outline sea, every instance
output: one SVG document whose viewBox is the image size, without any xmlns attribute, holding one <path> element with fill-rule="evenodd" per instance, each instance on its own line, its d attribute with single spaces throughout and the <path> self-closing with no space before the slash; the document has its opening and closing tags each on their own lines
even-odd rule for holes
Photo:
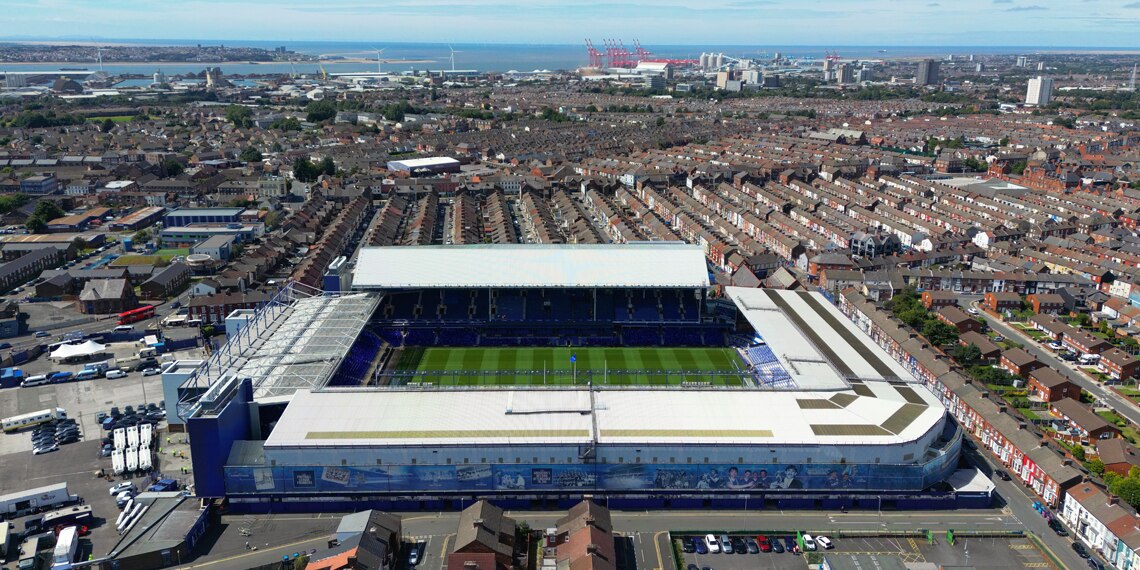
<svg viewBox="0 0 1140 570">
<path fill-rule="evenodd" d="M 484 72 L 526 72 L 550 70 L 572 70 L 589 64 L 585 45 L 543 45 L 459 43 L 310 42 L 184 40 L 105 40 L 110 44 L 254 47 L 272 49 L 281 46 L 300 54 L 322 57 L 325 70 L 330 73 L 397 72 L 452 69 L 451 53 L 454 49 L 454 69 Z M 829 52 L 838 53 L 842 58 L 868 60 L 928 57 L 943 58 L 951 55 L 963 59 L 970 55 L 1031 55 L 1036 53 L 1129 51 L 1135 48 L 1091 48 L 982 46 L 863 46 L 695 45 L 644 45 L 652 54 L 651 59 L 698 59 L 702 52 L 717 53 L 740 59 L 767 59 L 777 53 L 793 59 L 823 59 Z M 207 66 L 219 66 L 225 75 L 315 74 L 319 70 L 316 62 L 285 62 L 263 63 L 236 62 L 212 64 L 171 62 L 152 64 L 103 63 L 102 70 L 114 75 L 135 74 L 148 76 L 160 70 L 168 76 L 201 72 Z M 7 68 L 17 71 L 38 71 L 59 70 L 61 64 L 22 64 L 6 66 L 0 63 L 0 72 Z M 91 61 L 66 63 L 61 66 L 97 71 L 100 67 Z M 336 62 L 337 58 L 376 60 L 378 49 L 382 49 L 382 63 L 362 62 Z M 604 51 L 604 47 L 595 42 L 595 48 Z"/>
</svg>

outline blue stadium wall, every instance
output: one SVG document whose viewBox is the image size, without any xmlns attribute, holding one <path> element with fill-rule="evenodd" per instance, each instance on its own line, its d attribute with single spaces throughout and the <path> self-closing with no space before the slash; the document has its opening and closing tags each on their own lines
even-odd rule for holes
<svg viewBox="0 0 1140 570">
<path fill-rule="evenodd" d="M 561 508 L 587 496 L 604 497 L 616 508 L 745 508 L 749 502 L 752 508 L 830 508 L 867 506 L 872 501 L 886 501 L 889 508 L 950 508 L 990 506 L 990 496 L 959 494 L 939 489 L 958 466 L 961 444 L 960 431 L 940 456 L 924 464 L 785 463 L 711 464 L 499 464 L 355 466 L 329 465 L 225 466 L 224 489 L 233 509 L 246 512 L 302 512 L 370 508 L 395 510 L 454 509 L 482 497 L 511 508 Z"/>
<path fill-rule="evenodd" d="M 187 430 L 191 443 L 196 495 L 204 497 L 222 497 L 226 494 L 223 469 L 235 441 L 248 439 L 252 432 L 250 404 L 253 400 L 251 383 L 247 378 L 240 382 L 236 391 L 215 414 L 206 415 L 198 414 L 187 420 Z"/>
</svg>

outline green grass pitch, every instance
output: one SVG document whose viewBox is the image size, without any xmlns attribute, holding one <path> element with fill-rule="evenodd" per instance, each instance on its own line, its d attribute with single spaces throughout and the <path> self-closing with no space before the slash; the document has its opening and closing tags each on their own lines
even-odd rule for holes
<svg viewBox="0 0 1140 570">
<path fill-rule="evenodd" d="M 735 373 L 746 367 L 735 350 L 724 348 L 409 348 L 404 349 L 395 366 L 395 372 L 409 375 L 393 382 L 428 382 L 439 385 L 584 385 L 590 382 L 609 385 L 675 385 L 684 382 L 705 382 L 717 385 L 742 385 L 747 375 Z M 571 364 L 571 355 L 576 356 L 576 362 Z"/>
</svg>

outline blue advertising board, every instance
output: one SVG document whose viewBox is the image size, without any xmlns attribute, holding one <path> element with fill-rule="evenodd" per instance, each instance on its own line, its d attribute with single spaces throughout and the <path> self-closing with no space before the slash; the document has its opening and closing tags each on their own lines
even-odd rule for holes
<svg viewBox="0 0 1140 570">
<path fill-rule="evenodd" d="M 948 453 L 925 464 L 867 464 L 833 463 L 779 464 L 603 464 L 581 465 L 551 464 L 402 465 L 386 466 L 226 466 L 225 481 L 227 494 L 325 492 L 338 493 L 458 491 L 462 492 L 558 490 L 606 491 L 671 490 L 921 490 L 945 479 L 955 467 L 957 453 Z"/>
</svg>

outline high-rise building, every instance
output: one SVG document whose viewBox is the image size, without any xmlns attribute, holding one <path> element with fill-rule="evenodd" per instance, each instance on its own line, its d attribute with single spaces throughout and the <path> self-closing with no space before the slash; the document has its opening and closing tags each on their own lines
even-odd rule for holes
<svg viewBox="0 0 1140 570">
<path fill-rule="evenodd" d="M 873 79 L 873 72 L 871 68 L 864 64 L 859 70 L 855 79 L 860 83 L 874 80 Z"/>
<path fill-rule="evenodd" d="M 939 83 L 939 62 L 930 59 L 926 59 L 919 62 L 916 78 L 916 85 L 935 85 Z"/>
<path fill-rule="evenodd" d="M 1045 67 L 1045 63 L 1043 61 L 1037 63 L 1037 70 L 1040 71 L 1044 71 Z"/>
<path fill-rule="evenodd" d="M 984 63 L 980 62 L 977 62 L 975 66 L 975 71 L 976 73 L 980 73 L 984 72 L 986 68 Z"/>
<path fill-rule="evenodd" d="M 1043 106 L 1048 105 L 1051 100 L 1051 95 L 1053 87 L 1053 79 L 1039 76 L 1038 77 L 1029 79 L 1025 105 Z"/>
<path fill-rule="evenodd" d="M 14 89 L 17 88 L 22 88 L 26 86 L 26 76 L 22 74 L 5 73 L 5 87 Z"/>
<path fill-rule="evenodd" d="M 1017 59 L 1016 66 L 1019 67 L 1026 67 L 1027 63 L 1027 57 L 1023 56 L 1019 56 Z"/>
<path fill-rule="evenodd" d="M 844 63 L 839 66 L 837 77 L 840 84 L 850 84 L 855 82 L 854 66 L 849 63 Z"/>
</svg>

